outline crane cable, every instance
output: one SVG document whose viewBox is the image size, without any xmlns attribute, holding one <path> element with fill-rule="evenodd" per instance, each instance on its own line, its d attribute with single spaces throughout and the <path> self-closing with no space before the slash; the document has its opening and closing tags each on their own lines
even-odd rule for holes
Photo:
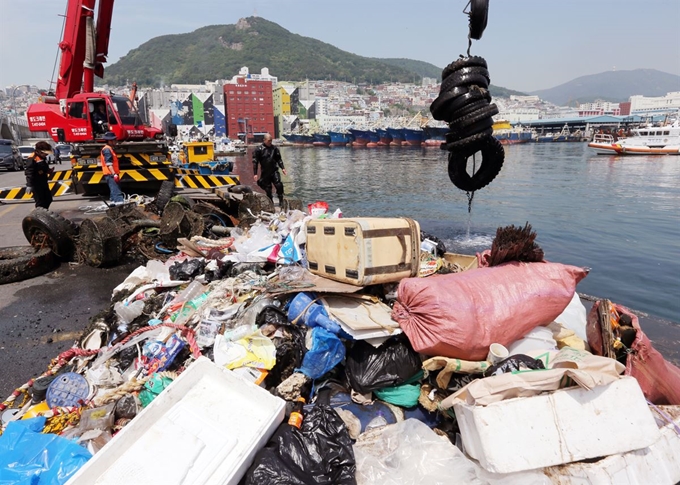
<svg viewBox="0 0 680 485">
<path fill-rule="evenodd" d="M 449 127 L 446 137 L 446 142 L 441 144 L 441 149 L 449 151 L 448 175 L 456 187 L 467 192 L 468 198 L 468 211 L 470 211 L 474 192 L 488 185 L 499 173 L 505 160 L 503 147 L 497 139 L 493 137 L 493 116 L 499 113 L 497 106 L 491 103 L 491 95 L 489 91 L 490 77 L 486 60 L 478 56 L 470 56 L 470 50 L 473 39 L 480 39 L 487 23 L 489 0 L 469 0 L 470 11 L 465 13 L 469 15 L 469 27 L 467 57 L 461 56 L 442 70 L 442 81 L 439 95 L 429 107 L 434 119 L 447 122 Z M 473 159 L 473 174 L 468 174 L 467 167 L 469 157 Z M 476 156 L 481 151 L 482 160 L 478 171 Z"/>
<path fill-rule="evenodd" d="M 53 65 L 53 70 L 50 81 L 50 87 L 56 84 L 55 80 L 55 74 L 59 58 L 60 52 L 60 48 L 58 43 L 57 52 L 55 56 L 54 67 Z M 63 16 L 63 20 L 61 34 L 61 39 L 63 39 L 65 30 L 65 26 L 67 14 L 68 4 L 67 5 Z"/>
</svg>

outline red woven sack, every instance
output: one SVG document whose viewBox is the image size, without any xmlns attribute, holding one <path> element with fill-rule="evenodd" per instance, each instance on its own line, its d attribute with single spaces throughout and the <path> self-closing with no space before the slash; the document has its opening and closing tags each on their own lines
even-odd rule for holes
<svg viewBox="0 0 680 485">
<path fill-rule="evenodd" d="M 646 398 L 651 402 L 658 405 L 668 404 L 673 405 L 680 405 L 680 368 L 665 360 L 661 354 L 654 348 L 651 342 L 641 329 L 638 318 L 631 310 L 621 305 L 613 304 L 614 308 L 620 313 L 624 313 L 630 315 L 632 319 L 632 325 L 636 330 L 636 336 L 631 347 L 631 351 L 626 360 L 626 368 L 624 374 L 636 378 Z M 597 301 L 593 306 L 588 316 L 586 329 L 588 340 L 592 353 L 603 356 L 602 334 L 597 312 L 601 302 Z"/>
<path fill-rule="evenodd" d="M 556 263 L 528 263 L 510 262 L 498 266 L 475 269 L 453 274 L 420 278 L 409 278 L 401 281 L 398 292 L 398 300 L 394 306 L 392 317 L 407 335 L 415 350 L 426 355 L 451 357 L 469 360 L 485 360 L 491 343 L 499 343 L 506 346 L 512 343 L 537 326 L 549 324 L 562 313 L 572 299 L 577 283 L 588 274 L 585 269 Z"/>
</svg>

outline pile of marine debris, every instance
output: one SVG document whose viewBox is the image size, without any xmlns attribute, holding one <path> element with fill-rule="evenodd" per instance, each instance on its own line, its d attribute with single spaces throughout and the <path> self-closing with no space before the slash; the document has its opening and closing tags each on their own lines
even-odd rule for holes
<svg viewBox="0 0 680 485">
<path fill-rule="evenodd" d="M 334 218 L 318 204 L 308 210 L 252 211 L 236 222 L 217 207 L 174 200 L 156 218 L 138 208 L 118 209 L 102 221 L 81 224 L 79 246 L 89 263 L 113 264 L 108 247 L 135 249 L 149 258 L 113 290 L 111 306 L 95 316 L 75 346 L 55 358 L 45 373 L 20 387 L 1 405 L 0 472 L 4 483 L 23 483 L 39 477 L 47 483 L 138 483 L 436 484 L 441 483 L 677 483 L 680 472 L 680 371 L 655 352 L 632 311 L 607 301 L 598 302 L 587 316 L 575 288 L 587 274 L 585 269 L 546 261 L 530 226 L 499 228 L 491 249 L 476 256 L 452 255 L 436 237 L 421 233 L 417 221 L 401 218 Z"/>
</svg>

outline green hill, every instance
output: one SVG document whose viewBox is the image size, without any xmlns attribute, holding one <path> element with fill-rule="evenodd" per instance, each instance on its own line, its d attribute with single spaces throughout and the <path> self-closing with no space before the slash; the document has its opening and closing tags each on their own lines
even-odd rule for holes
<svg viewBox="0 0 680 485">
<path fill-rule="evenodd" d="M 124 85 L 129 81 L 135 81 L 141 86 L 158 86 L 162 83 L 202 83 L 207 80 L 229 79 L 238 72 L 241 67 L 248 66 L 252 72 L 259 72 L 262 67 L 268 67 L 271 73 L 281 79 L 293 80 L 316 79 L 330 79 L 356 82 L 379 83 L 392 81 L 399 82 L 413 82 L 415 76 L 407 69 L 349 53 L 321 41 L 291 33 L 277 24 L 258 17 L 242 18 L 236 25 L 217 25 L 207 26 L 186 34 L 160 36 L 152 39 L 133 50 L 106 69 L 104 82 L 113 85 Z"/>
<path fill-rule="evenodd" d="M 427 62 L 402 58 L 370 58 L 373 60 L 404 69 L 415 74 L 420 77 L 426 77 L 440 79 L 442 68 L 436 66 Z"/>
<path fill-rule="evenodd" d="M 292 33 L 277 24 L 259 17 L 251 17 L 239 20 L 236 25 L 217 25 L 207 26 L 190 33 L 156 37 L 132 50 L 117 62 L 107 67 L 104 80 L 99 82 L 115 86 L 121 86 L 133 81 L 144 87 L 157 87 L 163 84 L 200 84 L 207 80 L 229 79 L 237 73 L 241 67 L 248 66 L 251 72 L 259 72 L 262 67 L 268 67 L 271 73 L 281 79 L 295 81 L 329 79 L 351 82 L 377 84 L 385 82 L 419 82 L 423 77 L 440 78 L 441 68 L 426 62 L 401 58 L 368 58 L 346 52 L 324 42 Z M 520 93 L 491 85 L 492 96 L 506 96 Z"/>
</svg>

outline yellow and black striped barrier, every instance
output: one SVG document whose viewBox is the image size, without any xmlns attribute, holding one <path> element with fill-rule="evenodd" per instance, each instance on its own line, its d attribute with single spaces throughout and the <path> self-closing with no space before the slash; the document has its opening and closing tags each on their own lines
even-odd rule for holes
<svg viewBox="0 0 680 485">
<path fill-rule="evenodd" d="M 239 177 L 236 175 L 210 175 L 184 174 L 177 172 L 175 180 L 175 186 L 182 188 L 205 189 L 209 189 L 231 185 L 240 185 Z"/>
<path fill-rule="evenodd" d="M 137 182 L 142 182 L 165 181 L 172 180 L 173 176 L 172 170 L 168 168 L 160 169 L 129 169 L 120 171 L 120 180 L 122 183 Z M 95 171 L 83 171 L 75 170 L 77 183 L 90 185 L 105 184 L 104 175 L 101 170 Z"/>
<path fill-rule="evenodd" d="M 65 170 L 61 171 L 56 171 L 51 174 L 50 173 L 49 180 L 52 181 L 62 181 L 69 180 L 72 178 L 73 170 Z"/>
<path fill-rule="evenodd" d="M 25 185 L 20 187 L 6 188 L 0 189 L 0 200 L 29 200 L 34 197 L 30 194 L 26 193 L 26 189 Z M 61 180 L 59 181 L 53 181 L 47 182 L 53 197 L 56 197 L 64 195 L 70 192 L 71 186 L 71 180 Z"/>
</svg>

